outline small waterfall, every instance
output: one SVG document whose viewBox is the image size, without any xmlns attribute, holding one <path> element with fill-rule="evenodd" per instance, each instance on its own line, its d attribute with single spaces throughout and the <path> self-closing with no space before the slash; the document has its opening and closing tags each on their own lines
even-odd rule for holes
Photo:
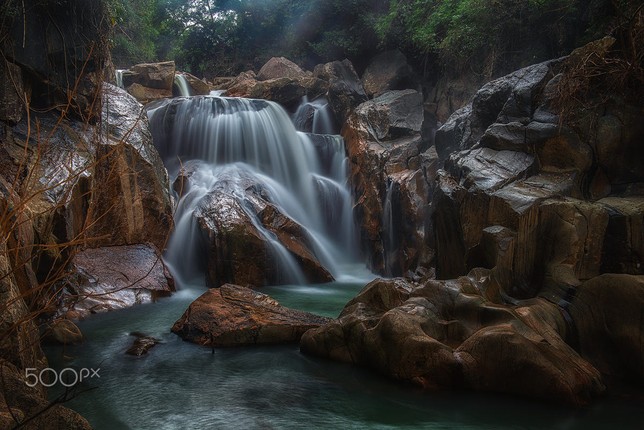
<svg viewBox="0 0 644 430">
<path fill-rule="evenodd" d="M 193 95 L 191 87 L 186 78 L 184 74 L 174 74 L 174 84 L 178 90 L 178 95 L 185 97 L 191 96 Z"/>
<path fill-rule="evenodd" d="M 123 72 L 126 70 L 122 69 L 117 69 L 115 72 L 115 81 L 117 86 L 124 89 L 123 78 Z"/>
<path fill-rule="evenodd" d="M 185 168 L 187 160 L 202 160 L 189 168 L 194 169 L 178 204 L 175 230 L 168 246 L 167 259 L 175 271 L 182 265 L 181 273 L 188 278 L 204 271 L 200 260 L 199 234 L 194 215 L 199 209 L 200 202 L 210 193 L 219 189 L 243 202 L 244 211 L 271 249 L 278 264 L 278 271 L 285 274 L 285 283 L 304 283 L 305 278 L 291 254 L 261 222 L 254 207 L 252 193 L 256 193 L 304 228 L 312 251 L 323 266 L 336 277 L 342 274 L 342 265 L 358 259 L 357 242 L 352 210 L 352 198 L 347 186 L 347 164 L 343 141 L 339 136 L 309 135 L 297 131 L 287 114 L 277 103 L 261 100 L 204 96 L 198 96 L 187 99 L 179 98 L 165 101 L 148 110 L 154 142 L 171 174 L 175 176 L 179 173 L 179 160 Z"/>
<path fill-rule="evenodd" d="M 336 133 L 330 109 L 328 105 L 328 101 L 324 98 L 319 98 L 311 102 L 308 101 L 308 97 L 304 96 L 293 117 L 293 122 L 297 130 L 319 134 L 332 134 Z"/>
<path fill-rule="evenodd" d="M 395 181 L 388 177 L 387 182 L 385 198 L 383 205 L 382 230 L 382 236 L 384 263 L 385 276 L 392 277 L 395 271 L 394 264 L 396 261 L 396 254 L 398 247 L 398 239 L 396 234 L 394 221 L 395 217 L 394 209 L 395 209 L 394 201 L 395 195 Z"/>
</svg>

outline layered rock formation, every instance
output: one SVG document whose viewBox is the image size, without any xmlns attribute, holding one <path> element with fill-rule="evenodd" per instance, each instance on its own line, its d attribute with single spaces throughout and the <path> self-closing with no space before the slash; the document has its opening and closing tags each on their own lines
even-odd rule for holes
<svg viewBox="0 0 644 430">
<path fill-rule="evenodd" d="M 236 346 L 260 344 L 293 343 L 298 342 L 303 333 L 310 329 L 328 323 L 330 319 L 308 313 L 286 308 L 267 295 L 236 285 L 227 284 L 215 289 L 211 289 L 194 301 L 172 328 L 173 332 L 179 334 L 183 339 L 202 345 L 213 346 Z"/>
<path fill-rule="evenodd" d="M 434 167 L 425 169 L 427 203 L 424 245 L 433 248 L 437 280 L 412 281 L 374 281 L 346 306 L 338 320 L 303 335 L 301 347 L 304 352 L 371 367 L 385 374 L 426 387 L 459 387 L 524 395 L 578 405 L 586 403 L 604 390 L 604 384 L 619 378 L 641 386 L 644 360 L 640 338 L 644 327 L 639 316 L 644 308 L 644 256 L 642 151 L 643 127 L 638 119 L 644 111 L 624 94 L 597 93 L 579 101 L 560 99 L 561 83 L 589 57 L 597 64 L 610 54 L 611 39 L 602 40 L 574 52 L 570 57 L 530 66 L 484 85 L 467 105 L 455 112 L 436 133 Z M 391 158 L 397 140 L 386 134 L 396 129 L 388 111 L 372 106 L 379 98 L 360 106 L 343 129 L 350 153 L 365 249 L 378 250 L 379 235 L 386 231 L 383 203 L 387 181 L 378 173 L 392 168 Z M 408 124 L 419 108 L 404 108 L 399 124 Z"/>
<path fill-rule="evenodd" d="M 413 89 L 387 92 L 358 106 L 349 118 L 342 131 L 350 161 L 351 181 L 357 201 L 355 207 L 356 217 L 361 229 L 362 250 L 366 254 L 369 267 L 376 272 L 397 276 L 413 271 L 420 265 L 427 266 L 432 255 L 426 244 L 425 225 L 430 195 L 430 185 L 435 174 L 437 158 L 434 151 L 428 147 L 421 134 L 423 119 L 422 95 Z"/>
</svg>

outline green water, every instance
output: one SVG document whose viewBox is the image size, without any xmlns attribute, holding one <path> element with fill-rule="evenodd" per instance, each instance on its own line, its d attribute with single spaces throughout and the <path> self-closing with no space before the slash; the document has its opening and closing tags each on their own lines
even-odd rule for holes
<svg viewBox="0 0 644 430">
<path fill-rule="evenodd" d="M 422 392 L 413 387 L 391 381 L 369 371 L 300 354 L 297 346 L 254 347 L 212 350 L 184 342 L 169 329 L 191 302 L 204 291 L 199 287 L 190 287 L 161 302 L 95 316 L 79 324 L 88 340 L 78 347 L 51 347 L 47 351 L 52 367 L 100 368 L 100 376 L 82 384 L 84 388 L 97 387 L 82 394 L 67 404 L 85 416 L 96 429 L 307 429 L 311 428 L 340 429 L 644 429 L 644 412 L 641 405 L 632 401 L 604 400 L 587 409 L 573 410 L 511 397 L 479 393 L 447 392 Z M 270 287 L 262 289 L 285 305 L 335 317 L 347 301 L 363 287 L 364 282 L 337 282 L 327 285 Z M 140 331 L 163 340 L 147 356 L 136 358 L 124 353 L 133 340 L 131 331 Z"/>
</svg>

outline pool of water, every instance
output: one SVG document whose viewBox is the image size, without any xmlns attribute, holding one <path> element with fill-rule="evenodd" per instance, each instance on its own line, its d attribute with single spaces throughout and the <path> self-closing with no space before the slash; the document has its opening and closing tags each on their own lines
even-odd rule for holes
<svg viewBox="0 0 644 430">
<path fill-rule="evenodd" d="M 610 428 L 631 429 L 644 428 L 644 412 L 641 405 L 632 400 L 605 399 L 588 408 L 576 410 L 511 397 L 481 393 L 445 392 L 423 392 L 413 387 L 394 382 L 370 371 L 301 354 L 296 346 L 271 346 L 215 349 L 214 355 L 210 349 L 184 342 L 169 329 L 192 301 L 204 291 L 203 287 L 193 286 L 182 289 L 172 297 L 155 303 L 95 316 L 79 324 L 86 337 L 84 344 L 73 347 L 48 347 L 47 352 L 52 368 L 100 368 L 100 377 L 83 382 L 83 388 L 95 388 L 81 394 L 67 404 L 84 415 L 96 429 L 202 429 L 281 429 L 285 428 L 352 429 L 596 429 Z M 280 286 L 261 289 L 285 305 L 329 316 L 337 316 L 344 304 L 362 288 L 366 281 L 348 278 L 340 282 L 310 286 Z M 135 338 L 129 334 L 133 331 L 143 332 L 163 341 L 145 356 L 137 358 L 124 354 Z"/>
</svg>

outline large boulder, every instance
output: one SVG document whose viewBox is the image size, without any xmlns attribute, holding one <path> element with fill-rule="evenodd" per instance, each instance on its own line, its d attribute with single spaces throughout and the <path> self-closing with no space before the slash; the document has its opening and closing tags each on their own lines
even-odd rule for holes
<svg viewBox="0 0 644 430">
<path fill-rule="evenodd" d="M 364 88 L 369 97 L 376 97 L 388 91 L 409 89 L 420 90 L 419 80 L 415 75 L 411 67 L 408 65 L 406 57 L 398 50 L 384 52 L 376 56 L 367 67 L 362 77 Z"/>
<path fill-rule="evenodd" d="M 136 304 L 147 303 L 169 295 L 174 291 L 174 282 L 158 251 L 147 245 L 131 245 L 86 249 L 74 255 L 71 266 L 72 274 L 68 277 L 63 295 L 61 312 L 65 313 L 68 318 L 85 318 L 91 314 L 130 307 Z"/>
<path fill-rule="evenodd" d="M 87 236 L 91 238 L 93 246 L 131 244 L 152 242 L 159 250 L 163 250 L 172 226 L 172 209 L 167 172 L 160 157 L 152 142 L 147 116 L 143 113 L 141 105 L 124 91 L 107 83 L 104 93 L 102 130 L 99 135 L 100 139 L 96 147 L 96 159 L 93 171 L 92 197 L 87 210 Z"/>
<path fill-rule="evenodd" d="M 262 344 L 297 343 L 307 330 L 318 327 L 331 321 L 331 319 L 304 312 L 283 307 L 278 302 L 266 295 L 238 285 L 225 284 L 218 288 L 211 289 L 196 299 L 174 325 L 172 331 L 188 341 L 207 346 L 236 346 Z"/>
<path fill-rule="evenodd" d="M 401 280 L 375 280 L 362 290 L 360 294 L 346 305 L 339 318 L 322 327 L 306 332 L 300 341 L 303 352 L 369 367 L 396 379 L 408 381 L 426 388 L 465 388 L 522 395 L 557 402 L 576 405 L 586 404 L 602 392 L 604 388 L 599 372 L 564 342 L 568 334 L 564 317 L 558 306 L 540 298 L 514 307 L 495 303 L 483 296 L 485 291 L 492 287 L 488 270 L 479 270 L 459 279 L 447 281 L 428 281 L 420 285 Z"/>
<path fill-rule="evenodd" d="M 430 196 L 428 184 L 435 173 L 436 154 L 427 148 L 420 132 L 423 120 L 422 95 L 414 90 L 388 92 L 357 107 L 346 123 L 342 133 L 346 143 L 350 164 L 351 181 L 356 197 L 355 211 L 361 232 L 361 245 L 371 269 L 384 274 L 396 276 L 416 269 L 420 265 L 427 265 L 430 254 L 425 245 L 425 228 L 426 210 Z"/>
<path fill-rule="evenodd" d="M 272 57 L 267 63 L 263 65 L 257 74 L 257 80 L 262 81 L 286 77 L 287 78 L 299 78 L 307 76 L 307 73 L 296 64 L 289 60 L 283 57 Z"/>
<path fill-rule="evenodd" d="M 337 124 L 344 124 L 346 120 L 356 107 L 368 99 L 361 82 L 352 64 L 348 59 L 341 61 L 335 61 L 318 65 L 314 68 L 313 75 L 329 83 L 327 98 L 336 118 Z"/>
<path fill-rule="evenodd" d="M 306 75 L 297 77 L 279 77 L 260 81 L 253 72 L 244 72 L 227 85 L 225 96 L 252 98 L 270 100 L 279 103 L 288 109 L 293 109 L 298 105 L 305 96 L 312 100 L 326 94 L 328 90 L 328 83 L 315 77 Z"/>
<path fill-rule="evenodd" d="M 204 243 L 208 283 L 214 287 L 227 283 L 257 286 L 282 284 L 297 281 L 298 276 L 302 282 L 327 282 L 333 279 L 332 275 L 325 269 L 316 256 L 314 243 L 306 230 L 298 223 L 280 211 L 278 207 L 270 202 L 270 197 L 261 180 L 248 170 L 237 166 L 227 166 L 216 171 L 217 180 L 207 194 L 201 198 L 193 215 Z M 175 189 L 188 193 L 194 186 L 191 181 L 195 172 L 208 167 L 198 162 L 189 162 L 184 166 L 175 183 Z M 291 267 L 291 261 L 296 267 Z"/>
<path fill-rule="evenodd" d="M 174 61 L 168 61 L 157 63 L 144 63 L 135 65 L 123 72 L 123 85 L 127 88 L 136 83 L 144 87 L 162 90 L 171 91 L 175 73 L 175 65 Z"/>
</svg>

